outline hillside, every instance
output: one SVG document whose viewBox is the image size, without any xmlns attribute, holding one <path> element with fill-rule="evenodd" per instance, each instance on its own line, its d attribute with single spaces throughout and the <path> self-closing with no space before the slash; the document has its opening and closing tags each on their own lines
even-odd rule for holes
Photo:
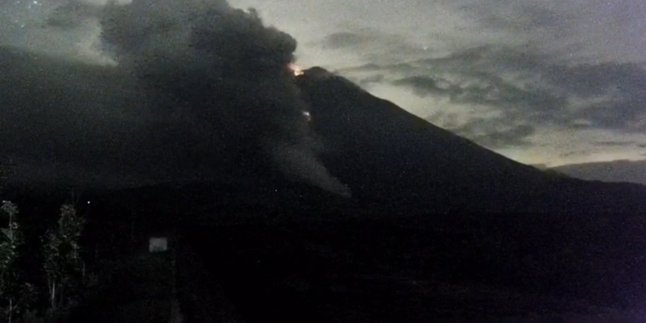
<svg viewBox="0 0 646 323">
<path fill-rule="evenodd" d="M 106 228 L 115 225 L 132 230 L 142 239 L 152 232 L 173 231 L 176 236 L 175 266 L 179 301 L 185 317 L 199 323 L 214 319 L 233 322 L 426 322 L 430 320 L 460 321 L 543 320 L 635 319 L 643 305 L 646 261 L 642 254 L 646 225 L 639 210 L 621 213 L 609 208 L 624 203 L 639 207 L 644 193 L 640 186 L 592 183 L 549 175 L 511 161 L 416 118 L 392 104 L 373 97 L 347 81 L 316 68 L 296 80 L 311 108 L 312 125 L 327 149 L 322 157 L 332 173 L 352 189 L 353 198 L 344 198 L 280 176 L 240 177 L 232 183 L 214 182 L 162 185 L 98 195 L 93 204 L 96 222 L 92 228 L 95 239 L 106 235 Z M 111 313 L 109 297 L 86 305 L 77 320 L 97 319 L 93 313 Z M 133 312 L 141 298 L 119 302 Z M 113 316 L 103 315 L 98 322 L 109 322 Z"/>
<path fill-rule="evenodd" d="M 615 160 L 615 161 L 588 163 L 574 164 L 569 164 L 551 168 L 553 170 L 573 177 L 592 181 L 636 183 L 646 185 L 646 161 Z"/>
<path fill-rule="evenodd" d="M 92 202 L 84 207 L 88 222 L 83 241 L 89 270 L 96 274 L 97 282 L 69 318 L 75 322 L 99 322 L 161 320 L 178 311 L 191 322 L 227 321 L 232 322 L 425 322 L 438 319 L 483 321 L 571 318 L 633 318 L 644 305 L 646 228 L 643 216 L 645 191 L 641 185 L 596 183 L 551 175 L 512 161 L 421 120 L 389 102 L 378 99 L 344 79 L 320 69 L 310 69 L 295 81 L 312 117 L 310 124 L 314 138 L 323 148 L 320 158 L 330 173 L 353 192 L 349 198 L 293 178 L 262 155 L 236 154 L 244 161 L 238 164 L 225 161 L 227 171 L 211 170 L 214 176 L 202 181 L 165 182 L 125 189 L 85 188 L 78 200 Z M 56 186 L 38 187 L 17 183 L 8 196 L 24 207 L 23 218 L 39 225 L 34 230 L 43 230 L 42 214 L 55 214 L 56 205 L 66 193 L 52 193 Z M 171 236 L 173 249 L 160 258 L 146 253 L 147 238 L 161 234 Z"/>
<path fill-rule="evenodd" d="M 395 208 L 408 207 L 437 212 L 509 212 L 544 213 L 631 212 L 644 209 L 645 205 L 641 202 L 646 190 L 636 185 L 602 185 L 547 174 L 532 167 L 520 164 L 437 127 L 407 112 L 390 102 L 374 97 L 348 81 L 319 68 L 308 71 L 296 81 L 311 109 L 312 127 L 328 148 L 323 155 L 327 167 L 344 182 L 349 185 L 357 197 L 374 201 L 382 207 L 384 203 L 394 203 Z"/>
</svg>

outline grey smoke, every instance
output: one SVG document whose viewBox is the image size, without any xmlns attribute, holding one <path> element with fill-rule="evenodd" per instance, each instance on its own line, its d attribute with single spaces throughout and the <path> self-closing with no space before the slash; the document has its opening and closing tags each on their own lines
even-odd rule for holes
<svg viewBox="0 0 646 323">
<path fill-rule="evenodd" d="M 5 158 L 22 161 L 22 171 L 29 171 L 31 165 L 61 165 L 72 181 L 90 182 L 108 178 L 125 178 L 124 185 L 173 180 L 205 179 L 233 166 L 244 167 L 261 158 L 272 160 L 275 166 L 291 177 L 342 195 L 349 195 L 349 190 L 330 174 L 317 156 L 321 146 L 313 137 L 302 113 L 308 106 L 301 100 L 287 65 L 294 60 L 295 40 L 290 36 L 273 28 L 265 27 L 255 11 L 234 9 L 224 0 L 136 0 L 126 4 L 112 1 L 98 10 L 86 3 L 70 2 L 67 6 L 76 10 L 67 16 L 59 9 L 49 22 L 53 28 L 70 29 L 87 18 L 100 19 L 102 49 L 112 57 L 118 65 L 101 67 L 52 59 L 15 50 L 1 50 L 9 72 L 0 76 L 0 89 L 11 94 L 0 99 L 2 134 L 9 144 L 0 149 Z M 79 169 L 79 174 L 95 174 L 75 180 L 70 169 Z M 48 166 L 55 173 L 56 167 Z"/>
</svg>

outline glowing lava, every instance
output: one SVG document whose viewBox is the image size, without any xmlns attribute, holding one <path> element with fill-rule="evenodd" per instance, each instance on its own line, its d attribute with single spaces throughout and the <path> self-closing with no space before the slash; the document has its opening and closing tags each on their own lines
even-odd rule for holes
<svg viewBox="0 0 646 323">
<path fill-rule="evenodd" d="M 308 111 L 303 111 L 302 113 L 305 119 L 308 123 L 312 121 L 312 117 L 310 112 Z"/>
<path fill-rule="evenodd" d="M 304 72 L 302 68 L 294 63 L 290 63 L 288 66 L 288 67 L 292 72 L 294 76 L 299 76 L 304 74 Z"/>
</svg>

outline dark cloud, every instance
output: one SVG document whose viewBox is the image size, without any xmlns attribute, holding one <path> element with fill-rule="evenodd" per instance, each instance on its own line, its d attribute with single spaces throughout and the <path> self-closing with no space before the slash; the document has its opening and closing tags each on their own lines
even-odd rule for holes
<svg viewBox="0 0 646 323">
<path fill-rule="evenodd" d="M 495 121 L 491 119 L 477 119 L 451 130 L 458 134 L 471 139 L 479 144 L 492 149 L 505 148 L 513 146 L 528 146 L 532 143 L 527 139 L 535 134 L 535 127 L 528 125 L 517 125 L 507 126 L 499 120 Z"/>
<path fill-rule="evenodd" d="M 72 182 L 91 182 L 101 177 L 123 178 L 122 184 L 175 180 L 208 179 L 230 168 L 257 168 L 263 159 L 273 160 L 274 165 L 292 177 L 340 194 L 348 194 L 347 188 L 330 175 L 316 156 L 321 145 L 315 141 L 301 112 L 308 107 L 300 99 L 287 66 L 293 59 L 296 41 L 285 33 L 264 26 L 255 11 L 244 11 L 231 8 L 225 0 L 195 1 L 155 0 L 136 0 L 126 5 L 111 4 L 96 13 L 101 19 L 103 44 L 119 64 L 113 67 L 99 67 L 51 59 L 22 52 L 3 51 L 3 73 L 0 77 L 2 92 L 11 94 L 0 99 L 3 115 L 0 125 L 2 136 L 11 144 L 2 146 L 2 155 L 31 165 L 58 165 L 62 173 L 84 178 L 68 178 Z M 82 9 L 68 17 L 61 16 L 49 22 L 63 28 L 86 16 Z M 84 170 L 76 173 L 64 169 Z"/>
<path fill-rule="evenodd" d="M 358 80 L 357 83 L 362 87 L 368 87 L 374 83 L 378 84 L 383 82 L 386 77 L 382 74 L 377 74 Z"/>
<path fill-rule="evenodd" d="M 479 26 L 499 31 L 504 30 L 512 32 L 534 32 L 539 28 L 554 28 L 562 26 L 566 20 L 561 15 L 554 11 L 536 4 L 504 1 L 483 1 L 476 3 L 462 6 L 478 22 Z"/>
<path fill-rule="evenodd" d="M 341 68 L 334 71 L 337 73 L 351 76 L 355 73 L 364 73 L 368 72 L 380 73 L 384 73 L 388 72 L 396 75 L 405 72 L 412 73 L 419 69 L 418 68 L 409 64 L 405 63 L 389 64 L 380 64 L 370 63 L 357 66 Z"/>
<path fill-rule="evenodd" d="M 545 77 L 554 87 L 566 92 L 569 96 L 587 99 L 601 98 L 602 100 L 576 112 L 573 116 L 577 118 L 585 118 L 593 121 L 596 126 L 601 128 L 618 129 L 626 131 L 642 131 L 646 129 L 646 124 L 634 123 L 646 114 L 646 108 L 642 102 L 646 102 L 646 67 L 636 64 L 618 64 L 604 63 L 594 65 L 586 64 L 570 67 L 556 65 L 549 69 Z"/>
<path fill-rule="evenodd" d="M 422 57 L 428 54 L 428 48 L 417 45 L 401 35 L 368 28 L 359 28 L 346 31 L 334 33 L 325 36 L 318 44 L 319 50 L 328 51 L 337 55 L 342 54 L 349 62 L 356 58 L 346 55 L 351 54 L 363 62 L 368 62 L 361 67 L 370 69 L 371 65 L 377 66 L 379 65 L 400 64 L 402 57 L 412 56 L 415 57 Z"/>
<path fill-rule="evenodd" d="M 360 46 L 367 42 L 371 40 L 364 35 L 362 35 L 350 32 L 341 32 L 328 35 L 323 39 L 322 44 L 323 48 L 330 49 L 336 49 L 354 47 Z"/>
<path fill-rule="evenodd" d="M 629 133 L 637 133 L 646 129 L 646 123 L 637 121 L 646 117 L 646 110 L 643 104 L 646 100 L 646 68 L 641 64 L 627 63 L 570 64 L 546 55 L 507 47 L 482 46 L 452 53 L 443 57 L 422 59 L 401 64 L 371 65 L 354 69 L 345 69 L 343 73 L 389 73 L 399 78 L 382 80 L 393 85 L 412 89 L 415 94 L 421 97 L 431 96 L 449 98 L 451 103 L 479 105 L 499 111 L 505 115 L 505 119 L 526 122 L 537 126 L 546 125 L 592 129 L 606 129 Z"/>
<path fill-rule="evenodd" d="M 406 86 L 412 88 L 414 93 L 422 97 L 435 96 L 449 98 L 452 103 L 461 104 L 481 105 L 500 110 L 508 119 L 547 123 L 560 122 L 562 112 L 567 103 L 566 98 L 557 96 L 544 89 L 528 89 L 515 84 L 495 75 L 487 73 L 480 73 L 476 75 L 472 75 L 460 82 L 453 82 L 442 79 L 437 80 L 423 76 L 414 76 L 397 80 L 392 83 L 398 86 Z"/>
<path fill-rule="evenodd" d="M 425 76 L 411 76 L 413 77 L 408 77 L 394 81 L 393 84 L 399 86 L 407 86 L 412 87 L 415 93 L 421 97 L 438 95 L 436 96 L 447 96 L 455 99 L 459 95 L 463 93 L 463 89 L 456 85 L 446 80 L 438 80 Z"/>
<path fill-rule="evenodd" d="M 527 124 L 515 123 L 511 120 L 505 120 L 501 118 L 490 118 L 476 117 L 464 122 L 459 114 L 452 112 L 447 112 L 439 111 L 426 118 L 429 122 L 442 125 L 445 128 L 457 134 L 470 139 L 479 144 L 492 149 L 515 147 L 525 147 L 532 144 L 530 139 L 536 132 L 536 128 Z"/>
</svg>

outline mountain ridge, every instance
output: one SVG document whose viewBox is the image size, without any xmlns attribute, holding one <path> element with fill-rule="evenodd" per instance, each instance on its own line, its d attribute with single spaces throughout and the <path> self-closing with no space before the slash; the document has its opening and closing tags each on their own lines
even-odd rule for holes
<svg viewBox="0 0 646 323">
<path fill-rule="evenodd" d="M 345 79 L 317 67 L 306 71 L 296 81 L 305 100 L 310 105 L 311 127 L 331 149 L 324 150 L 322 158 L 332 173 L 348 184 L 360 196 L 378 203 L 391 199 L 399 201 L 394 203 L 444 213 L 458 210 L 476 212 L 589 212 L 621 212 L 645 208 L 640 202 L 630 202 L 631 208 L 623 207 L 627 199 L 613 204 L 612 192 L 626 190 L 627 194 L 619 194 L 620 198 L 646 194 L 642 187 L 627 185 L 604 185 L 551 175 L 530 166 L 516 162 L 414 116 L 391 102 L 377 98 Z"/>
<path fill-rule="evenodd" d="M 585 180 L 606 182 L 623 183 L 633 183 L 646 185 L 646 160 L 612 160 L 614 161 L 567 164 L 549 168 L 550 170 L 562 173 L 569 176 Z"/>
<path fill-rule="evenodd" d="M 76 201 L 88 201 L 82 209 L 88 220 L 82 244 L 98 273 L 97 284 L 71 314 L 71 322 L 113 322 L 135 317 L 144 322 L 151 312 L 162 313 L 169 308 L 163 301 L 149 306 L 151 293 L 139 293 L 156 287 L 158 300 L 177 300 L 185 316 L 196 322 L 212 322 L 200 313 L 240 317 L 247 322 L 373 322 L 426 322 L 441 319 L 531 317 L 533 313 L 560 316 L 575 312 L 597 317 L 635 308 L 643 309 L 646 260 L 643 256 L 645 187 L 639 185 L 597 183 L 551 175 L 508 159 L 415 117 L 392 103 L 373 96 L 343 78 L 315 69 L 294 80 L 310 115 L 309 127 L 322 148 L 318 156 L 330 174 L 353 190 L 350 199 L 290 176 L 262 155 L 234 155 L 244 161 L 213 179 L 161 182 L 132 188 L 84 192 Z M 44 214 L 55 214 L 63 194 L 48 195 L 46 190 L 40 200 L 24 196 L 14 199 L 21 208 L 21 220 L 42 226 Z M 177 249 L 162 257 L 146 254 L 149 239 L 167 233 Z M 234 304 L 223 312 L 223 304 Z M 175 272 L 179 280 L 168 279 Z"/>
</svg>

